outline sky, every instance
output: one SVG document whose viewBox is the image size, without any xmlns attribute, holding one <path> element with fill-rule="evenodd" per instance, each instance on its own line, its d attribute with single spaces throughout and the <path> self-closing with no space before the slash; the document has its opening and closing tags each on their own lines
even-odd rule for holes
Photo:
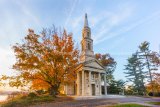
<svg viewBox="0 0 160 107">
<path fill-rule="evenodd" d="M 128 62 L 126 60 L 133 53 L 137 50 L 139 45 L 144 41 L 150 42 L 150 48 L 151 50 L 159 52 L 160 40 L 160 0 L 0 0 L 0 75 L 13 75 L 15 71 L 11 69 L 16 60 L 13 51 L 11 47 L 16 43 L 20 43 L 27 34 L 28 28 L 34 29 L 35 33 L 39 34 L 43 28 L 50 27 L 54 24 L 57 28 L 65 28 L 69 33 L 72 32 L 75 42 L 79 44 L 80 48 L 80 42 L 82 38 L 82 30 L 84 23 L 84 16 L 86 12 L 88 15 L 88 19 L 92 34 L 92 37 L 94 41 L 94 53 L 109 53 L 117 62 L 117 67 L 114 73 L 115 79 L 125 79 L 124 69 L 124 65 Z"/>
</svg>

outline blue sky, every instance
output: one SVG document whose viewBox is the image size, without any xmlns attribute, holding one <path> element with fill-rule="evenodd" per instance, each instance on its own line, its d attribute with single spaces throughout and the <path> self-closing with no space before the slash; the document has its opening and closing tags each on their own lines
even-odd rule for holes
<svg viewBox="0 0 160 107">
<path fill-rule="evenodd" d="M 0 74 L 5 74 L 9 75 L 13 74 L 13 70 L 11 68 L 15 61 L 13 50 L 12 51 L 11 46 L 17 42 L 21 42 L 21 41 L 27 33 L 27 29 L 30 28 L 34 29 L 37 34 L 45 27 L 49 27 L 53 24 L 58 27 L 65 28 L 68 32 L 72 32 L 74 40 L 78 43 L 80 43 L 81 37 L 81 33 L 84 22 L 84 14 L 87 13 L 88 15 L 89 25 L 92 31 L 92 37 L 94 40 L 94 49 L 95 53 L 110 53 L 112 57 L 114 57 L 117 62 L 117 68 L 114 74 L 116 79 L 124 79 L 124 66 L 127 62 L 126 60 L 132 53 L 136 51 L 139 44 L 144 41 L 148 41 L 151 43 L 150 48 L 155 51 L 159 51 L 160 37 L 160 0 L 0 0 L 0 63 Z"/>
</svg>

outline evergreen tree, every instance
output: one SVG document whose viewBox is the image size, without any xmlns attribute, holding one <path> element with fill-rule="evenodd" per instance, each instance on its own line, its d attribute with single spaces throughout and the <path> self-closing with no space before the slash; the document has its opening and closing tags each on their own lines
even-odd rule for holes
<svg viewBox="0 0 160 107">
<path fill-rule="evenodd" d="M 149 45 L 150 43 L 146 41 L 144 41 L 139 47 L 139 56 L 142 60 L 143 58 L 143 63 L 145 64 L 145 68 L 148 72 L 149 76 L 148 76 L 151 83 L 152 91 L 153 93 L 154 91 L 154 87 L 152 83 L 153 83 L 152 72 L 156 70 L 158 70 L 158 66 L 159 62 L 158 63 L 159 59 L 159 56 L 155 53 L 157 52 L 154 52 L 149 49 Z"/>
<path fill-rule="evenodd" d="M 125 65 L 125 68 L 126 72 L 123 72 L 128 76 L 126 76 L 128 80 L 128 81 L 133 82 L 134 85 L 133 86 L 134 91 L 138 93 L 136 94 L 143 95 L 145 91 L 145 88 L 144 84 L 145 76 L 146 72 L 143 71 L 144 67 L 144 65 L 141 60 L 138 56 L 138 55 L 137 51 L 136 53 L 131 56 L 131 57 L 127 59 L 128 63 L 129 64 Z"/>
<path fill-rule="evenodd" d="M 124 91 L 125 82 L 122 80 L 118 80 L 112 79 L 109 84 L 108 91 L 109 94 L 121 94 L 119 93 L 125 94 L 123 93 Z"/>
</svg>

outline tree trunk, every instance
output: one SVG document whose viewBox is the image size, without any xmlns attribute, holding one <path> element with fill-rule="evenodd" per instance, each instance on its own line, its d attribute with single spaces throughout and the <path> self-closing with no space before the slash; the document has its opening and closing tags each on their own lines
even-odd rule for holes
<svg viewBox="0 0 160 107">
<path fill-rule="evenodd" d="M 151 72 L 149 60 L 147 56 L 147 53 L 145 53 L 147 66 L 150 78 L 151 85 L 153 96 L 155 96 L 155 93 L 153 84 L 152 73 Z"/>
<path fill-rule="evenodd" d="M 50 95 L 54 96 L 55 98 L 58 93 L 59 85 L 51 85 L 50 89 L 49 90 Z"/>
</svg>

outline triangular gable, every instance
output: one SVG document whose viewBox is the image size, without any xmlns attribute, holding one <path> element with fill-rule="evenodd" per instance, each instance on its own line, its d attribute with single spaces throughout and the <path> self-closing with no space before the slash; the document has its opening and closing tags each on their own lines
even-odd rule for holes
<svg viewBox="0 0 160 107">
<path fill-rule="evenodd" d="M 101 63 L 99 63 L 95 58 L 94 60 L 90 60 L 83 63 L 84 65 L 85 66 L 99 69 L 104 70 L 105 70 L 105 69 Z"/>
</svg>

